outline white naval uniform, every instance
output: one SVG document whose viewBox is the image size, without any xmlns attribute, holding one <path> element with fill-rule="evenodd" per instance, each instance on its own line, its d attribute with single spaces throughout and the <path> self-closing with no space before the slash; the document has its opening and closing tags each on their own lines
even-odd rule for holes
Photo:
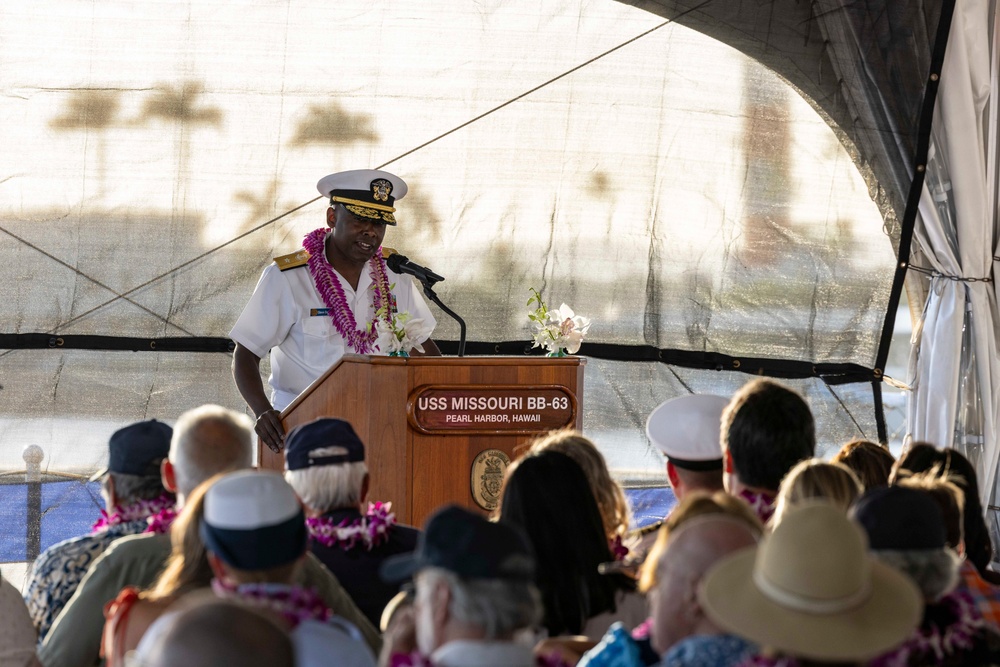
<svg viewBox="0 0 1000 667">
<path fill-rule="evenodd" d="M 301 392 L 347 352 L 352 352 L 336 328 L 315 285 L 307 265 L 281 270 L 275 262 L 265 268 L 251 298 L 229 334 L 232 339 L 261 358 L 271 352 L 271 374 L 268 381 L 273 390 L 272 403 L 275 409 L 282 410 Z M 436 322 L 412 277 L 386 270 L 398 313 L 409 313 L 413 319 L 422 319 L 424 334 L 418 338 L 421 343 L 430 337 Z M 334 269 L 359 329 L 363 329 L 374 316 L 372 301 L 374 287 L 367 263 L 362 271 L 356 292 Z"/>
</svg>

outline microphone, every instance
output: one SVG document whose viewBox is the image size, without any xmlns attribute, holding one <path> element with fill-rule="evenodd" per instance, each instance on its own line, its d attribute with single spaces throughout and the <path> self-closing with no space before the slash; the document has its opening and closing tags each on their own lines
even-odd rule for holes
<svg viewBox="0 0 1000 667">
<path fill-rule="evenodd" d="M 410 261 L 407 257 L 398 253 L 394 249 L 382 247 L 382 254 L 387 266 L 396 273 L 401 274 L 408 274 L 417 278 L 422 283 L 432 285 L 443 280 L 445 278 L 425 267 Z"/>
</svg>

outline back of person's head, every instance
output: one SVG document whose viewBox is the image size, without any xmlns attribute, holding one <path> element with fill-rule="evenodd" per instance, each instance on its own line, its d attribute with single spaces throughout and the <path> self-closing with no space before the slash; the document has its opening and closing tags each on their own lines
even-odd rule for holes
<svg viewBox="0 0 1000 667">
<path fill-rule="evenodd" d="M 945 527 L 947 546 L 957 551 L 964 549 L 963 525 L 964 498 L 960 489 L 956 484 L 946 478 L 939 476 L 935 468 L 922 473 L 913 473 L 897 477 L 895 484 L 902 487 L 915 489 L 926 493 L 932 497 L 940 508 Z"/>
<path fill-rule="evenodd" d="M 339 509 L 358 508 L 367 492 L 368 469 L 365 460 L 365 450 L 364 445 L 350 424 L 343 420 L 331 418 L 320 418 L 308 423 L 297 426 L 288 433 L 285 440 L 285 478 L 305 505 L 316 512 L 324 513 Z"/>
<path fill-rule="evenodd" d="M 851 513 L 867 534 L 871 551 L 881 561 L 908 575 L 917 585 L 927 602 L 932 603 L 951 591 L 958 581 L 960 558 L 947 544 L 947 529 L 943 513 L 938 502 L 924 490 L 898 485 L 891 486 L 866 492 L 857 502 Z"/>
<path fill-rule="evenodd" d="M 217 577 L 223 584 L 266 583 L 290 583 L 298 563 L 306 553 L 308 537 L 303 509 L 295 493 L 280 474 L 270 471 L 246 470 L 225 474 L 213 483 L 206 492 L 200 535 L 209 554 L 209 561 Z"/>
<path fill-rule="evenodd" d="M 600 513 L 585 474 L 570 457 L 555 451 L 527 453 L 508 468 L 500 509 L 500 521 L 515 525 L 524 531 L 533 547 L 537 558 L 536 582 L 541 592 L 545 611 L 544 623 L 551 636 L 580 633 L 587 619 L 614 608 L 617 589 L 630 587 L 628 580 L 621 575 L 603 576 L 598 573 L 599 564 L 613 559 Z"/>
<path fill-rule="evenodd" d="M 629 508 L 623 491 L 620 486 L 611 476 L 604 458 L 593 442 L 577 431 L 567 429 L 552 432 L 532 442 L 529 451 L 536 452 L 548 450 L 559 452 L 573 459 L 585 474 L 598 505 L 608 537 L 622 536 L 628 531 L 630 520 Z"/>
<path fill-rule="evenodd" d="M 977 477 L 974 466 L 964 455 L 952 448 L 939 449 L 927 443 L 913 443 L 896 464 L 890 477 L 893 481 L 904 478 L 909 474 L 935 470 L 937 475 L 943 477 L 957 485 L 963 496 L 963 533 L 966 557 L 972 562 L 981 573 L 985 573 L 993 555 L 993 547 L 985 520 L 979 492 Z"/>
<path fill-rule="evenodd" d="M 149 645 L 143 645 L 140 657 L 142 667 L 216 667 L 220 665 L 238 665 L 242 667 L 292 667 L 295 663 L 293 647 L 290 637 L 277 623 L 259 612 L 238 603 L 212 599 L 178 612 L 165 621 L 165 626 Z"/>
<path fill-rule="evenodd" d="M 671 536 L 684 525 L 700 517 L 712 516 L 727 517 L 746 524 L 751 531 L 759 535 L 763 532 L 763 526 L 759 518 L 745 502 L 725 492 L 706 493 L 700 490 L 688 495 L 675 506 L 659 530 L 656 539 L 645 560 L 641 572 L 639 587 L 644 592 L 653 589 L 657 584 L 659 573 L 657 566 L 670 541 Z"/>
<path fill-rule="evenodd" d="M 697 600 L 697 587 L 707 571 L 722 558 L 736 551 L 756 544 L 761 534 L 760 530 L 743 519 L 724 514 L 708 514 L 689 520 L 673 533 L 667 546 L 658 559 L 651 564 L 657 571 L 657 585 L 646 592 L 653 621 L 650 629 L 653 648 L 661 655 L 679 641 L 693 634 L 706 630 L 706 619 Z"/>
<path fill-rule="evenodd" d="M 208 562 L 205 547 L 200 534 L 200 526 L 203 517 L 205 493 L 220 476 L 215 476 L 200 485 L 188 495 L 185 505 L 170 528 L 171 552 L 164 570 L 148 592 L 143 594 L 143 598 L 155 600 L 170 598 L 210 584 L 213 574 Z"/>
<path fill-rule="evenodd" d="M 814 419 L 806 402 L 799 394 L 782 385 L 767 379 L 759 379 L 746 384 L 733 397 L 723 412 L 721 434 L 723 449 L 731 458 L 733 470 L 744 486 L 776 491 L 782 479 L 797 462 L 814 456 L 816 444 Z"/>
<path fill-rule="evenodd" d="M 170 426 L 154 419 L 150 419 L 130 424 L 115 431 L 108 441 L 109 459 L 107 467 L 91 479 L 101 478 L 102 492 L 107 502 L 112 500 L 116 506 L 123 507 L 145 500 L 152 500 L 163 496 L 169 499 L 160 474 L 160 466 L 168 451 L 172 430 Z"/>
<path fill-rule="evenodd" d="M 538 589 L 532 582 L 518 580 L 465 578 L 445 569 L 429 567 L 420 572 L 420 586 L 417 595 L 421 596 L 423 590 L 434 591 L 439 585 L 449 589 L 447 616 L 463 625 L 478 628 L 482 633 L 481 638 L 486 641 L 509 640 L 516 631 L 534 626 L 541 621 L 543 607 Z"/>
<path fill-rule="evenodd" d="M 824 500 L 846 512 L 864 490 L 856 475 L 844 465 L 826 462 L 819 459 L 808 459 L 797 463 L 782 481 L 777 497 L 775 513 L 770 523 L 773 527 L 780 522 L 790 509 L 808 500 L 819 499 Z"/>
<path fill-rule="evenodd" d="M 840 463 L 853 470 L 866 490 L 888 486 L 890 474 L 895 461 L 893 456 L 885 446 L 866 440 L 854 440 L 845 444 L 832 458 L 832 462 Z"/>
<path fill-rule="evenodd" d="M 177 490 L 180 495 L 186 496 L 207 479 L 218 474 L 252 467 L 254 453 L 252 424 L 247 416 L 217 405 L 203 405 L 182 414 L 176 422 L 170 446 L 169 459 L 174 469 Z"/>
</svg>

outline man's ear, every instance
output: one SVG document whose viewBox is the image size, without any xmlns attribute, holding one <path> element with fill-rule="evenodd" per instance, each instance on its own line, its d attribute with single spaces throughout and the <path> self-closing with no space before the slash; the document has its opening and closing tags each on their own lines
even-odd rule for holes
<svg viewBox="0 0 1000 667">
<path fill-rule="evenodd" d="M 728 474 L 733 474 L 733 463 L 731 454 L 731 450 L 726 449 L 725 454 L 725 472 Z"/>
<path fill-rule="evenodd" d="M 177 493 L 176 476 L 175 470 L 170 460 L 166 458 L 162 460 L 160 468 L 161 476 L 161 481 L 164 487 L 169 491 L 173 493 Z"/>
<path fill-rule="evenodd" d="M 680 477 L 674 464 L 668 460 L 666 464 L 667 477 L 672 488 L 676 491 L 678 490 L 681 483 Z"/>
<path fill-rule="evenodd" d="M 448 620 L 451 592 L 449 588 L 444 582 L 438 581 L 436 589 L 433 593 L 433 614 L 435 626 L 440 628 L 444 626 Z"/>
<path fill-rule="evenodd" d="M 336 221 L 336 212 L 334 207 L 330 206 L 327 210 L 327 226 L 331 229 L 335 227 Z"/>
</svg>

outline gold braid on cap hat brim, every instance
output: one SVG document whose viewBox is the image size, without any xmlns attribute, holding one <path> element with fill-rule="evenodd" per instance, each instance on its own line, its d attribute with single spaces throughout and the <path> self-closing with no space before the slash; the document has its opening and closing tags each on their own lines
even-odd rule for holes
<svg viewBox="0 0 1000 667">
<path fill-rule="evenodd" d="M 394 207 L 367 202 L 365 201 L 336 196 L 331 196 L 331 204 L 336 203 L 341 203 L 347 205 L 354 205 L 370 209 L 392 213 L 396 210 Z"/>
</svg>

